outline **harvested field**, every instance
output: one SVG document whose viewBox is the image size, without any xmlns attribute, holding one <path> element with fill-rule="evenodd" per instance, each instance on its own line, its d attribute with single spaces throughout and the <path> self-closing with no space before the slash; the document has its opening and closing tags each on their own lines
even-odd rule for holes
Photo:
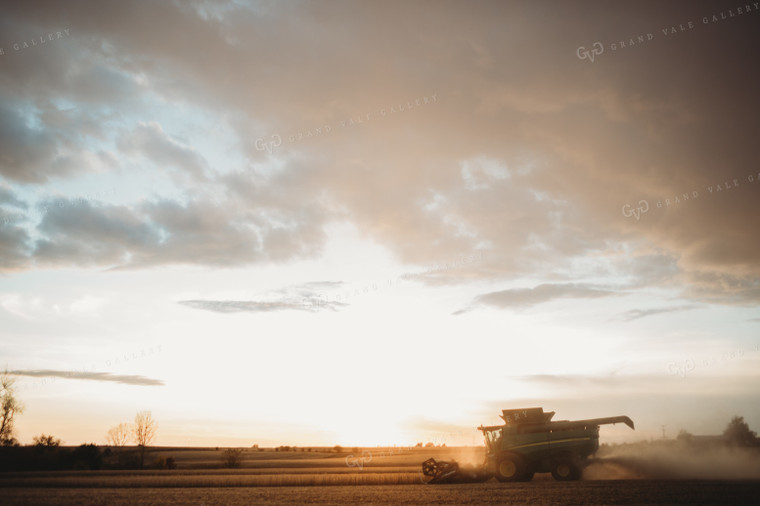
<svg viewBox="0 0 760 506">
<path fill-rule="evenodd" d="M 91 506 L 105 504 L 119 506 L 148 504 L 209 506 L 214 505 L 289 504 L 503 504 L 571 505 L 582 504 L 754 504 L 760 495 L 760 482 L 620 480 L 592 482 L 538 482 L 506 484 L 493 481 L 481 484 L 429 486 L 425 485 L 385 486 L 266 487 L 186 488 L 152 488 L 134 489 L 112 488 L 52 488 L 42 489 L 12 488 L 2 490 L 2 504 L 38 506 L 54 504 Z"/>
</svg>

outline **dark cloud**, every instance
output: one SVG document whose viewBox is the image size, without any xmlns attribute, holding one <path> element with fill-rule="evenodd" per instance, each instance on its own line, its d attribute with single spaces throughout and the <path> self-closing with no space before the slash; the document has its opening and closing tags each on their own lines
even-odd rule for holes
<svg viewBox="0 0 760 506">
<path fill-rule="evenodd" d="M 84 202 L 69 202 L 67 198 L 44 204 L 50 207 L 44 213 L 37 230 L 44 234 L 37 242 L 33 257 L 39 264 L 56 265 L 118 265 L 130 262 L 134 254 L 141 257 L 157 247 L 160 241 L 160 235 L 155 227 L 146 222 L 145 218 L 131 208 L 114 206 L 99 206 Z"/>
<path fill-rule="evenodd" d="M 14 210 L 19 209 L 26 212 L 29 205 L 10 189 L 0 185 L 0 272 L 25 269 L 29 267 L 29 259 L 32 249 L 32 241 L 29 233 L 25 225 L 27 218 L 25 214 Z"/>
<path fill-rule="evenodd" d="M 159 380 L 137 375 L 123 375 L 101 372 L 85 372 L 54 370 L 13 370 L 8 373 L 12 375 L 31 377 L 49 377 L 67 379 L 88 380 L 97 381 L 114 382 L 124 384 L 143 386 L 163 386 L 164 382 Z"/>
<path fill-rule="evenodd" d="M 16 215 L 9 215 L 0 219 L 0 272 L 5 271 L 24 270 L 29 268 L 29 258 L 33 250 L 32 243 L 32 239 L 26 229 L 14 223 Z M 4 223 L 7 218 L 8 223 Z"/>
<path fill-rule="evenodd" d="M 289 215 L 283 210 L 247 207 L 242 201 L 239 205 L 226 205 L 205 200 L 192 200 L 184 204 L 166 199 L 146 202 L 135 207 L 106 205 L 81 199 L 58 198 L 39 202 L 42 216 L 36 230 L 40 236 L 30 249 L 30 235 L 21 226 L 3 226 L 0 232 L 0 241 L 10 262 L 14 264 L 105 266 L 131 268 L 170 264 L 196 264 L 230 266 L 245 265 L 259 261 L 282 260 L 313 255 L 320 250 L 325 235 L 312 225 L 325 219 L 318 213 L 310 213 L 305 210 L 299 215 Z"/>
<path fill-rule="evenodd" d="M 54 135 L 47 131 L 29 127 L 26 116 L 29 112 L 25 114 L 6 103 L 0 101 L 0 150 L 3 154 L 0 158 L 0 175 L 9 179 L 24 182 L 44 182 L 47 178 L 48 170 L 55 159 L 58 152 L 58 145 Z M 69 171 L 63 170 L 64 175 Z"/>
<path fill-rule="evenodd" d="M 93 169 L 86 160 L 104 154 L 89 143 L 109 144 L 108 132 L 127 132 L 114 142 L 125 151 L 190 175 L 171 179 L 184 197 L 128 206 L 120 213 L 106 209 L 105 239 L 89 236 L 65 217 L 43 219 L 31 236 L 42 236 L 25 266 L 42 263 L 141 266 L 168 264 L 235 265 L 310 257 L 320 253 L 328 222 L 348 220 L 366 237 L 390 249 L 403 262 L 424 266 L 484 250 L 489 261 L 445 276 L 449 282 L 534 276 L 548 281 L 582 279 L 575 270 L 584 260 L 631 287 L 677 287 L 686 298 L 728 304 L 752 304 L 760 300 L 760 236 L 753 233 L 760 186 L 754 138 L 760 127 L 756 109 L 760 64 L 745 55 L 760 42 L 760 16 L 757 9 L 724 21 L 703 23 L 702 18 L 727 9 L 725 2 L 701 1 L 686 4 L 583 2 L 571 5 L 488 2 L 465 6 L 457 2 L 268 4 L 253 8 L 232 3 L 163 3 L 150 5 L 104 1 L 95 8 L 85 2 L 23 4 L 4 10 L 5 43 L 0 138 L 5 139 L 0 174 L 17 183 L 42 183 L 54 177 L 72 178 Z M 228 128 L 245 161 L 223 175 L 203 149 L 183 140 L 182 130 L 150 110 L 158 102 L 174 108 L 194 107 Z M 530 290 L 494 292 L 476 302 L 504 307 L 523 307 L 561 296 L 605 297 L 604 289 L 580 286 L 562 295 L 553 284 Z M 8 52 L 11 43 L 62 28 L 72 29 L 68 39 L 20 52 Z M 594 62 L 577 58 L 577 48 L 600 41 L 606 49 Z M 623 206 L 646 200 L 651 209 L 637 220 L 621 212 Z M 271 152 L 257 148 L 256 141 L 277 134 L 283 142 Z M 652 32 L 653 40 L 624 47 L 618 42 Z M 15 265 L 23 268 L 23 248 L 11 242 Z M 691 22 L 695 27 L 667 36 L 661 30 Z M 696 190 L 700 196 L 674 204 L 674 197 Z M 436 99 L 418 107 L 416 100 L 435 95 Z M 143 123 L 136 126 L 124 119 L 131 115 Z M 327 124 L 331 132 L 310 135 Z M 135 218 L 133 232 L 123 228 Z"/>
</svg>

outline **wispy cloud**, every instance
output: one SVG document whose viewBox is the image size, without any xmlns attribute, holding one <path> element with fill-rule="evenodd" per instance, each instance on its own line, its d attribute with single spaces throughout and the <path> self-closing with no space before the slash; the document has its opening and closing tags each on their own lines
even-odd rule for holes
<svg viewBox="0 0 760 506">
<path fill-rule="evenodd" d="M 669 307 L 663 308 L 639 309 L 630 310 L 623 313 L 618 317 L 624 321 L 630 321 L 658 314 L 669 313 L 691 310 L 699 307 L 695 305 L 684 305 L 682 306 Z"/>
<path fill-rule="evenodd" d="M 183 300 L 177 303 L 193 308 L 221 313 L 233 313 L 244 312 L 259 313 L 290 310 L 314 312 L 325 310 L 337 311 L 348 304 L 328 299 L 325 295 L 316 291 L 330 290 L 341 286 L 343 282 L 322 281 L 324 282 L 312 282 L 284 288 L 261 300 L 209 300 L 205 299 Z"/>
<path fill-rule="evenodd" d="M 309 310 L 308 305 L 302 301 L 300 302 L 295 301 L 291 302 L 283 301 L 245 301 L 223 300 L 185 300 L 178 303 L 195 309 L 199 309 L 221 313 L 252 312 L 269 312 L 285 310 Z"/>
<path fill-rule="evenodd" d="M 615 290 L 588 284 L 556 284 L 550 283 L 539 285 L 533 288 L 517 288 L 487 293 L 477 296 L 472 302 L 469 307 L 455 312 L 454 314 L 461 314 L 475 307 L 483 305 L 506 309 L 514 308 L 516 309 L 525 308 L 558 299 L 569 298 L 599 298 L 623 294 L 623 290 Z"/>
<path fill-rule="evenodd" d="M 163 381 L 138 375 L 121 375 L 102 372 L 87 372 L 43 369 L 37 370 L 17 370 L 9 371 L 9 374 L 18 376 L 35 377 L 52 377 L 66 379 L 101 381 L 142 386 L 164 386 Z"/>
</svg>

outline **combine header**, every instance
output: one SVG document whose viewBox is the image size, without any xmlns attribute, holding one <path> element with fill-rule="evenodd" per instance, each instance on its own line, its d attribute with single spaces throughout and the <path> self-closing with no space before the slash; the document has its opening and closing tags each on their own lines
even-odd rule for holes
<svg viewBox="0 0 760 506">
<path fill-rule="evenodd" d="M 460 468 L 456 462 L 440 462 L 430 459 L 423 463 L 423 474 L 430 477 L 429 483 L 453 483 L 485 481 L 492 476 L 503 482 L 520 481 L 530 481 L 536 473 L 551 472 L 556 480 L 578 480 L 590 458 L 599 448 L 599 425 L 623 423 L 634 430 L 634 422 L 628 416 L 619 416 L 570 421 L 551 421 L 555 412 L 545 412 L 540 408 L 507 409 L 502 412 L 503 425 L 477 427 L 483 432 L 486 448 L 486 459 L 481 468 L 465 470 Z"/>
</svg>

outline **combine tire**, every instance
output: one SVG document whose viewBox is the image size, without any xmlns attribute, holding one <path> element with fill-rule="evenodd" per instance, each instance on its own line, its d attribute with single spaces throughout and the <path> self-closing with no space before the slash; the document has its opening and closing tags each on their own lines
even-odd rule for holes
<svg viewBox="0 0 760 506">
<path fill-rule="evenodd" d="M 555 480 L 562 481 L 572 481 L 579 480 L 582 474 L 582 470 L 576 459 L 569 456 L 559 456 L 552 461 L 551 472 Z"/>
<path fill-rule="evenodd" d="M 499 459 L 497 463 L 495 477 L 502 482 L 506 482 L 529 481 L 533 476 L 533 472 L 529 471 L 523 458 L 517 454 L 511 453 L 504 453 Z"/>
</svg>

